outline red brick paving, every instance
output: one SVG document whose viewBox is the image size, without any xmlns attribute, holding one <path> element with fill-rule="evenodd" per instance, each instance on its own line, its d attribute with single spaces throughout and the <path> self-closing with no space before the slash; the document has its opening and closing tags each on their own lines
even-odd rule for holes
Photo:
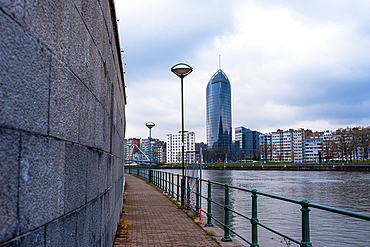
<svg viewBox="0 0 370 247">
<path fill-rule="evenodd" d="M 182 246 L 220 246 L 200 227 L 180 209 L 161 193 L 151 186 L 147 184 L 142 180 L 125 173 L 126 182 L 125 203 L 124 208 L 126 213 L 122 216 L 128 218 L 129 234 L 122 237 L 116 237 L 114 246 L 159 246 L 163 247 Z"/>
</svg>

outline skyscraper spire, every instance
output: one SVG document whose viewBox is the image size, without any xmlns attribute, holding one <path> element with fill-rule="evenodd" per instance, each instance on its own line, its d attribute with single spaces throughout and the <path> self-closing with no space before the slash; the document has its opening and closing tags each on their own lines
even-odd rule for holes
<svg viewBox="0 0 370 247">
<path fill-rule="evenodd" d="M 219 53 L 219 69 L 221 69 L 221 55 Z"/>
</svg>

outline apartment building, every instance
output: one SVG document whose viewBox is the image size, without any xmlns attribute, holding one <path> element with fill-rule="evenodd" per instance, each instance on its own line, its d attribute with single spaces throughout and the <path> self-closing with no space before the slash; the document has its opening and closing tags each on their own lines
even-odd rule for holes
<svg viewBox="0 0 370 247">
<path fill-rule="evenodd" d="M 266 134 L 261 134 L 259 137 L 259 144 L 260 148 L 261 160 L 267 162 L 271 162 L 273 161 L 272 156 L 272 134 L 270 133 L 264 133 Z"/>
<path fill-rule="evenodd" d="M 312 132 L 312 130 L 306 130 L 305 133 L 305 161 L 308 162 L 315 162 L 319 163 L 323 157 L 322 155 L 323 145 L 324 136 L 324 132 L 320 132 L 316 131 L 317 132 Z"/>
<path fill-rule="evenodd" d="M 272 162 L 294 162 L 301 163 L 305 161 L 304 148 L 305 148 L 304 135 L 304 129 L 300 129 L 296 130 L 292 129 L 285 131 L 279 129 L 275 132 L 272 133 Z"/>
<path fill-rule="evenodd" d="M 166 144 L 167 150 L 166 157 L 166 162 L 169 164 L 178 164 L 182 163 L 182 135 L 180 130 L 178 133 L 172 134 L 167 134 L 166 137 Z M 184 152 L 185 154 L 184 159 L 185 163 L 190 164 L 196 163 L 195 162 L 195 133 L 193 132 L 184 131 Z"/>
</svg>

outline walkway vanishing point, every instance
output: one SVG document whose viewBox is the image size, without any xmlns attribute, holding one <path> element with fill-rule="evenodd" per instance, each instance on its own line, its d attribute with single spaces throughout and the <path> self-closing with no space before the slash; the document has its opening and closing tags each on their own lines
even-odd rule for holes
<svg viewBox="0 0 370 247">
<path fill-rule="evenodd" d="M 146 182 L 131 175 L 125 174 L 126 180 L 126 187 L 124 208 L 125 212 L 120 218 L 127 218 L 129 227 L 128 234 L 116 238 L 114 242 L 114 246 L 195 246 L 220 246 L 199 226 L 179 208 L 175 205 L 164 195 Z M 230 243 L 234 247 L 236 243 Z"/>
</svg>

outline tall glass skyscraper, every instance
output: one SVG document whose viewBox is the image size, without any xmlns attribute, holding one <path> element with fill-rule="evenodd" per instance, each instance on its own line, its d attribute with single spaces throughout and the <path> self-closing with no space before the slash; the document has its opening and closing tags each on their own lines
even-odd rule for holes
<svg viewBox="0 0 370 247">
<path fill-rule="evenodd" d="M 206 123 L 207 133 L 207 140 L 208 148 L 212 149 L 220 147 L 226 147 L 230 150 L 231 145 L 232 141 L 232 128 L 231 105 L 231 88 L 230 83 L 225 73 L 220 69 L 211 77 L 208 83 L 206 91 L 207 111 L 207 119 Z"/>
</svg>

